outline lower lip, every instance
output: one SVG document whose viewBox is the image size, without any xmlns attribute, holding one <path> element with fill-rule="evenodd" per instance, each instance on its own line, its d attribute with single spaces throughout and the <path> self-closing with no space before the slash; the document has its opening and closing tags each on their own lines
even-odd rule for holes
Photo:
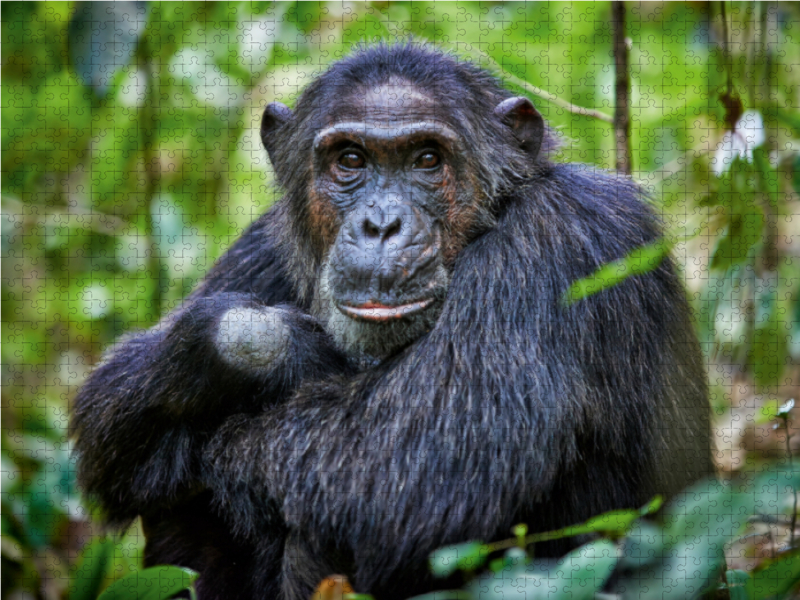
<svg viewBox="0 0 800 600">
<path fill-rule="evenodd" d="M 338 303 L 337 308 L 346 315 L 353 318 L 362 320 L 378 322 L 383 322 L 408 316 L 423 310 L 432 304 L 432 298 L 398 306 L 372 305 L 351 306 Z"/>
</svg>

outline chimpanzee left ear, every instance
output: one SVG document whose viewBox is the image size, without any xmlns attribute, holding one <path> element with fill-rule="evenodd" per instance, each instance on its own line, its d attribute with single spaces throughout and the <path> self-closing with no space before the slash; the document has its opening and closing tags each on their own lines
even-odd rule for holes
<svg viewBox="0 0 800 600">
<path fill-rule="evenodd" d="M 513 97 L 503 101 L 495 108 L 494 113 L 513 130 L 520 143 L 520 147 L 533 159 L 537 156 L 541 147 L 544 134 L 544 122 L 542 117 L 527 97 Z"/>
<path fill-rule="evenodd" d="M 260 131 L 261 140 L 268 153 L 271 162 L 275 167 L 276 159 L 276 154 L 278 150 L 275 135 L 278 128 L 288 121 L 292 120 L 294 116 L 290 108 L 279 102 L 273 102 L 268 105 L 263 113 Z"/>
</svg>

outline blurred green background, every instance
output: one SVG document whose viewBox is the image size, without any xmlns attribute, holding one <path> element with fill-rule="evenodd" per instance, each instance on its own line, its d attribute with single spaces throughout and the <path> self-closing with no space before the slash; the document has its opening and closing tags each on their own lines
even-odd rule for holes
<svg viewBox="0 0 800 600">
<path fill-rule="evenodd" d="M 563 139 L 557 159 L 614 168 L 614 140 L 610 123 L 563 109 L 564 102 L 613 114 L 614 70 L 609 3 L 241 2 L 2 2 L 2 595 L 16 598 L 90 598 L 106 583 L 137 568 L 142 539 L 136 527 L 122 540 L 103 541 L 77 494 L 66 435 L 69 401 L 104 348 L 125 331 L 149 326 L 184 297 L 244 228 L 276 199 L 271 170 L 257 135 L 262 107 L 275 99 L 289 104 L 313 77 L 360 42 L 413 38 L 432 42 L 490 68 L 514 90 L 526 93 L 525 82 L 556 96 L 560 102 L 527 93 Z M 800 3 L 725 3 L 727 26 L 723 26 L 720 3 L 655 3 L 627 4 L 632 90 L 632 137 L 634 177 L 648 187 L 676 242 L 674 252 L 683 270 L 708 364 L 718 430 L 719 466 L 727 478 L 743 478 L 785 454 L 786 433 L 757 418 L 763 406 L 800 395 Z M 787 528 L 768 527 L 738 553 L 746 570 L 781 546 Z M 721 96 L 730 91 L 741 100 L 741 109 L 727 107 Z M 75 580 L 99 582 L 95 587 L 75 588 Z"/>
</svg>

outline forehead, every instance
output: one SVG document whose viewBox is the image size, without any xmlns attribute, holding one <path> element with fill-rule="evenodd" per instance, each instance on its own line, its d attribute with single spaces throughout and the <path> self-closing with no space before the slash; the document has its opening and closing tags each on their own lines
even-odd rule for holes
<svg viewBox="0 0 800 600">
<path fill-rule="evenodd" d="M 441 113 L 443 108 L 432 93 L 403 79 L 394 77 L 380 84 L 359 86 L 345 95 L 343 105 L 339 106 L 329 118 L 329 123 L 361 121 L 377 124 L 384 123 L 390 126 L 396 126 L 403 122 L 429 120 L 436 117 L 437 113 Z"/>
<path fill-rule="evenodd" d="M 342 99 L 343 103 L 333 109 L 327 121 L 328 125 L 315 136 L 314 147 L 317 151 L 324 150 L 345 139 L 364 145 L 397 146 L 432 139 L 453 146 L 458 146 L 458 135 L 455 128 L 439 116 L 448 112 L 433 95 L 405 81 L 394 79 L 388 82 L 356 89 Z"/>
<path fill-rule="evenodd" d="M 421 111 L 430 111 L 435 108 L 435 101 L 429 94 L 414 87 L 409 84 L 401 82 L 391 83 L 392 82 L 375 87 L 368 88 L 363 96 L 363 103 L 365 111 L 370 114 L 391 116 L 408 112 Z"/>
</svg>

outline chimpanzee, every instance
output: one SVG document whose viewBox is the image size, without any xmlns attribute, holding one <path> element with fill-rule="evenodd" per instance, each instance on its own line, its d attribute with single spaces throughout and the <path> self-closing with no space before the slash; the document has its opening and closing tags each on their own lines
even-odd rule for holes
<svg viewBox="0 0 800 600">
<path fill-rule="evenodd" d="M 712 471 L 708 398 L 702 361 L 684 292 L 671 261 L 570 306 L 562 298 L 572 282 L 660 237 L 661 225 L 640 189 L 628 179 L 590 167 L 550 162 L 555 139 L 528 98 L 512 96 L 485 70 L 425 45 L 407 43 L 366 47 L 330 67 L 301 94 L 294 112 L 277 102 L 266 108 L 260 133 L 285 196 L 235 243 L 181 308 L 155 329 L 122 342 L 92 375 L 76 400 L 73 420 L 81 483 L 116 525 L 142 514 L 148 538 L 147 563 L 168 562 L 201 569 L 200 599 L 263 597 L 307 598 L 322 577 L 345 573 L 356 589 L 386 600 L 434 588 L 425 564 L 430 551 L 450 543 L 508 537 L 511 525 L 525 521 L 533 532 L 561 527 L 610 509 L 640 506 L 656 493 L 671 494 Z M 564 552 L 564 546 L 537 547 L 537 554 Z"/>
</svg>

